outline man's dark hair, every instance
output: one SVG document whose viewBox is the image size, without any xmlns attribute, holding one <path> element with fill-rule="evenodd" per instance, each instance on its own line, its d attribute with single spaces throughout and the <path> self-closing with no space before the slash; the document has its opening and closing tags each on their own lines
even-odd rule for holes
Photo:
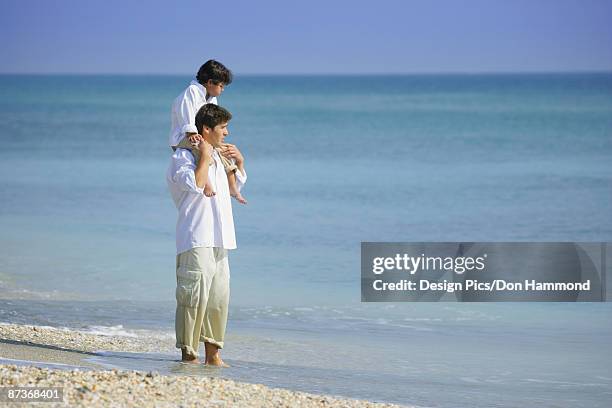
<svg viewBox="0 0 612 408">
<path fill-rule="evenodd" d="M 232 82 L 233 76 L 232 72 L 220 62 L 211 59 L 202 65 L 199 70 L 196 77 L 197 81 L 204 86 L 210 79 L 215 84 L 223 83 L 224 85 L 228 85 Z"/>
<path fill-rule="evenodd" d="M 216 126 L 227 122 L 232 119 L 232 114 L 224 108 L 213 104 L 206 104 L 200 108 L 196 115 L 195 120 L 195 124 L 198 131 L 201 135 L 204 126 L 208 127 L 212 129 Z"/>
</svg>

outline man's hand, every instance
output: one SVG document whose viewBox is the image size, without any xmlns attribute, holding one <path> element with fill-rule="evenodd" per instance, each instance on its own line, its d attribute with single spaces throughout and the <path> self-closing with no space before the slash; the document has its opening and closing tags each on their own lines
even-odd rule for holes
<svg viewBox="0 0 612 408">
<path fill-rule="evenodd" d="M 223 143 L 220 150 L 222 155 L 229 159 L 229 158 L 234 159 L 238 167 L 242 167 L 243 163 L 244 163 L 244 159 L 241 153 L 237 147 L 233 144 Z"/>
<path fill-rule="evenodd" d="M 213 147 L 211 144 L 206 141 L 199 135 L 196 136 L 200 136 L 200 139 L 199 144 L 197 147 L 201 154 L 201 158 L 210 163 L 212 161 Z"/>
</svg>

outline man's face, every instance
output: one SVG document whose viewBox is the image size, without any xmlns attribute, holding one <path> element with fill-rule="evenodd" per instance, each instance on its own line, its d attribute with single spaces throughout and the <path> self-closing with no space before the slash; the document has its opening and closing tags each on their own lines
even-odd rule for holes
<svg viewBox="0 0 612 408">
<path fill-rule="evenodd" d="M 220 96 L 224 89 L 224 84 L 221 82 L 217 84 L 215 84 L 212 80 L 208 80 L 208 81 L 205 86 L 207 92 L 209 96 L 217 97 Z"/>
<path fill-rule="evenodd" d="M 217 148 L 221 147 L 222 143 L 223 143 L 226 136 L 229 135 L 228 126 L 228 122 L 225 122 L 214 127 L 213 129 L 207 128 L 208 141 L 213 147 Z"/>
</svg>

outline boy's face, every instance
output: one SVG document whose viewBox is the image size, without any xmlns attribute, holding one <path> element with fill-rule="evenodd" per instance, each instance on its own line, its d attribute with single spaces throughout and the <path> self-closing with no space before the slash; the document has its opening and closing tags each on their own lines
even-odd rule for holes
<svg viewBox="0 0 612 408">
<path fill-rule="evenodd" d="M 215 84 L 212 80 L 208 80 L 205 86 L 207 92 L 209 96 L 218 97 L 223 92 L 224 88 L 224 84 L 221 82 L 217 84 Z"/>
<path fill-rule="evenodd" d="M 227 135 L 229 135 L 228 126 L 228 122 L 225 122 L 216 126 L 213 128 L 204 127 L 204 132 L 207 140 L 213 147 L 217 148 L 221 147 L 224 140 Z"/>
</svg>

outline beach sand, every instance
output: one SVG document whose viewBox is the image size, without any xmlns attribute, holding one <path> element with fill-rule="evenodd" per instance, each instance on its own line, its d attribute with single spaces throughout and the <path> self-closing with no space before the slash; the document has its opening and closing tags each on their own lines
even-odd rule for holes
<svg viewBox="0 0 612 408">
<path fill-rule="evenodd" d="M 47 402 L 44 406 L 130 406 L 134 405 L 164 407 L 176 406 L 281 407 L 395 407 L 399 405 L 376 403 L 272 388 L 262 385 L 237 382 L 232 380 L 212 377 L 180 375 L 161 375 L 151 372 L 108 370 L 86 360 L 98 351 L 147 352 L 168 352 L 174 346 L 169 339 L 119 336 L 106 336 L 55 328 L 9 324 L 0 324 L 0 387 L 63 387 L 64 403 Z M 23 406 L 23 403 L 10 403 L 6 406 Z"/>
</svg>

